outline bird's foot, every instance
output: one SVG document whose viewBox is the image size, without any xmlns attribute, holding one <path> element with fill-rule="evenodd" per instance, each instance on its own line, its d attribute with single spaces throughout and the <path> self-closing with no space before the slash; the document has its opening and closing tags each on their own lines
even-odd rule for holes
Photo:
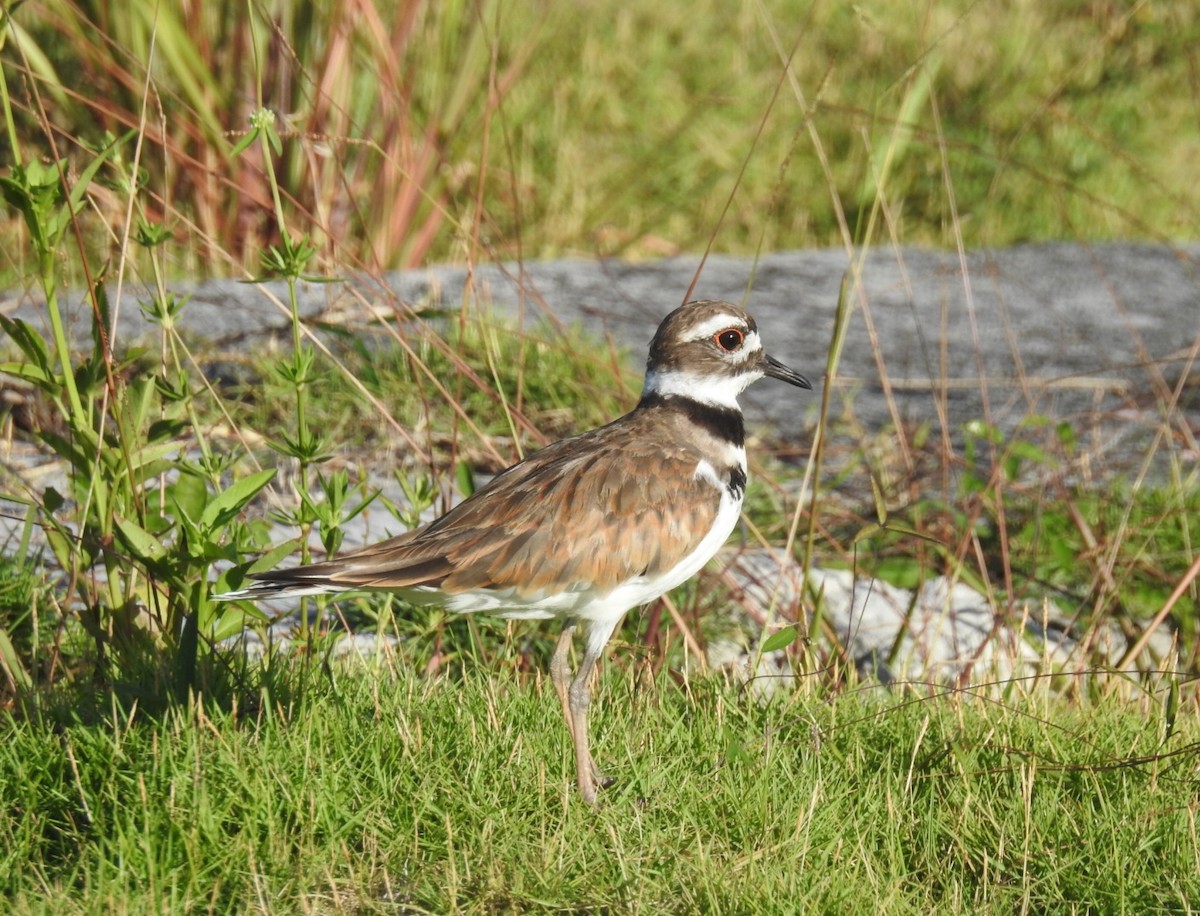
<svg viewBox="0 0 1200 916">
<path fill-rule="evenodd" d="M 581 794 L 588 803 L 594 806 L 598 805 L 597 793 L 614 785 L 617 781 L 617 777 L 606 774 L 597 767 L 593 761 L 589 761 L 586 769 L 587 777 L 579 772 L 578 785 Z"/>
</svg>

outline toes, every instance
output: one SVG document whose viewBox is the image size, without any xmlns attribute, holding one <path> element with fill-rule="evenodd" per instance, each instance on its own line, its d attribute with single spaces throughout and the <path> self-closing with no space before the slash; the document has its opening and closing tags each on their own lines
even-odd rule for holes
<svg viewBox="0 0 1200 916">
<path fill-rule="evenodd" d="M 590 771 L 592 782 L 598 789 L 605 789 L 610 787 L 617 781 L 616 777 L 608 774 L 603 771 L 592 761 L 590 761 Z"/>
</svg>

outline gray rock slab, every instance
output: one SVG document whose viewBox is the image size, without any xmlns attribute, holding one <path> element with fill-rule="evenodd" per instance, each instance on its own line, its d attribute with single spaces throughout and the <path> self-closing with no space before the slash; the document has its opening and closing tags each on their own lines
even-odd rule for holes
<svg viewBox="0 0 1200 916">
<path fill-rule="evenodd" d="M 912 249 L 874 249 L 861 260 L 861 287 L 847 331 L 839 385 L 854 392 L 855 415 L 870 429 L 898 418 L 939 422 L 939 406 L 952 426 L 983 417 L 1009 430 L 1032 413 L 1086 424 L 1093 416 L 1150 399 L 1156 372 L 1172 383 L 1191 370 L 1200 342 L 1200 246 L 1051 244 L 967 253 Z M 643 263 L 580 260 L 437 267 L 388 275 L 382 280 L 351 276 L 334 283 L 301 283 L 299 312 L 310 320 L 332 315 L 365 321 L 397 302 L 416 307 L 456 309 L 465 302 L 485 305 L 517 321 L 557 320 L 609 336 L 640 357 L 660 317 L 683 300 L 701 264 L 696 256 Z M 772 353 L 817 381 L 822 377 L 834 325 L 839 286 L 851 263 L 844 250 L 776 252 L 756 260 L 715 255 L 706 259 L 692 296 L 748 301 Z M 233 349 L 253 347 L 260 335 L 284 333 L 288 326 L 286 287 L 281 282 L 257 285 L 224 280 L 177 287 L 189 300 L 179 325 L 191 333 Z M 764 383 L 748 393 L 752 416 L 771 421 L 785 438 L 799 430 L 816 401 Z M 120 301 L 118 340 L 129 341 L 152 330 L 136 303 L 145 291 L 130 285 Z M 0 309 L 40 323 L 45 313 L 32 295 L 10 294 L 0 300 Z M 89 314 L 81 293 L 67 301 L 71 328 L 80 339 L 87 338 Z M 1200 412 L 1200 396 L 1193 395 L 1187 409 Z"/>
<path fill-rule="evenodd" d="M 1200 347 L 1200 245 L 1186 248 L 1146 245 L 1083 246 L 1063 244 L 974 252 L 961 259 L 956 253 L 915 249 L 870 251 L 861 264 L 862 291 L 850 322 L 839 374 L 857 388 L 856 413 L 865 424 L 876 425 L 893 419 L 883 397 L 886 378 L 901 416 L 932 419 L 931 398 L 942 398 L 951 424 L 986 417 L 1007 430 L 1031 413 L 1080 420 L 1152 388 L 1148 372 L 1180 373 Z M 681 302 L 700 264 L 692 256 L 645 264 L 570 262 L 547 264 L 488 266 L 475 270 L 470 280 L 495 306 L 526 313 L 539 309 L 623 341 L 640 352 L 662 314 Z M 814 378 L 821 377 L 834 327 L 839 286 L 851 265 L 843 250 L 773 253 L 756 261 L 714 255 L 703 265 L 693 296 L 749 301 L 773 354 Z M 466 272 L 446 268 L 392 277 L 393 290 L 406 301 L 461 302 L 465 294 Z M 767 385 L 750 390 L 748 400 L 786 433 L 795 426 L 795 399 L 781 399 Z"/>
</svg>

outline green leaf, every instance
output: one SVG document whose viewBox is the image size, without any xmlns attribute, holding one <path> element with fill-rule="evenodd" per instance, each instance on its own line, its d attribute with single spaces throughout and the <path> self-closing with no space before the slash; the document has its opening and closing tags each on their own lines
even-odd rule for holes
<svg viewBox="0 0 1200 916">
<path fill-rule="evenodd" d="M 72 430 L 72 436 L 67 438 L 45 430 L 39 435 L 43 442 L 50 446 L 57 456 L 68 461 L 76 470 L 89 478 L 93 473 L 99 443 L 94 433 L 81 427 L 77 427 Z"/>
<path fill-rule="evenodd" d="M 135 239 L 140 246 L 147 248 L 157 247 L 171 240 L 173 233 L 172 228 L 164 223 L 152 223 L 144 217 L 139 217 L 135 234 Z"/>
<path fill-rule="evenodd" d="M 45 536 L 57 563 L 61 569 L 70 569 L 73 562 L 77 562 L 81 568 L 85 569 L 92 565 L 95 559 L 93 552 L 88 549 L 86 542 L 74 536 L 67 530 L 57 527 L 46 529 Z"/>
<path fill-rule="evenodd" d="M 456 464 L 455 471 L 455 479 L 457 487 L 464 499 L 469 498 L 475 491 L 475 484 L 473 472 L 470 464 L 465 461 L 460 461 Z"/>
<path fill-rule="evenodd" d="M 227 489 L 216 496 L 208 503 L 200 520 L 201 527 L 210 532 L 231 522 L 246 504 L 250 502 L 274 477 L 276 473 L 273 468 L 250 475 L 237 481 Z"/>
<path fill-rule="evenodd" d="M 207 487 L 203 478 L 193 473 L 181 472 L 176 480 L 170 487 L 168 491 L 168 500 L 177 512 L 191 519 L 197 519 L 201 517 L 204 511 L 208 497 Z"/>
<path fill-rule="evenodd" d="M 53 396 L 57 396 L 60 390 L 56 377 L 50 373 L 29 363 L 21 363 L 9 362 L 0 364 L 0 373 L 29 383 Z"/>
<path fill-rule="evenodd" d="M 240 633 L 244 628 L 248 620 L 254 623 L 260 623 L 269 619 L 266 614 L 248 602 L 224 603 L 220 605 L 221 613 L 211 621 L 209 631 L 209 639 L 215 642 L 220 642 Z"/>
<path fill-rule="evenodd" d="M 147 432 L 146 438 L 148 442 L 153 443 L 165 440 L 172 440 L 181 436 L 188 427 L 184 421 L 176 419 L 158 419 L 151 423 Z"/>
<path fill-rule="evenodd" d="M 178 452 L 180 447 L 178 442 L 160 442 L 137 450 L 130 457 L 130 467 L 139 481 L 155 475 L 168 467 L 173 466 L 173 462 L 166 461 L 167 456 Z"/>
<path fill-rule="evenodd" d="M 255 128 L 244 134 L 231 150 L 231 156 L 235 157 L 239 155 L 257 141 L 258 137 L 258 132 Z"/>
<path fill-rule="evenodd" d="M 34 682 L 22 662 L 21 658 L 4 628 L 0 627 L 0 666 L 19 689 L 30 689 Z"/>
<path fill-rule="evenodd" d="M 6 202 L 14 209 L 21 213 L 30 232 L 31 240 L 39 259 L 49 257 L 56 241 L 47 233 L 53 208 L 61 198 L 61 188 L 59 178 L 59 168 L 66 169 L 66 159 L 56 164 L 46 164 L 36 161 L 30 162 L 23 166 L 13 166 L 8 177 L 0 177 L 0 189 Z"/>
<path fill-rule="evenodd" d="M 51 486 L 46 488 L 43 492 L 42 501 L 42 505 L 47 513 L 52 514 L 57 511 L 65 504 L 66 500 L 57 489 Z"/>
<path fill-rule="evenodd" d="M 887 527 L 889 515 L 882 486 L 876 474 L 872 471 L 869 475 L 870 484 L 876 512 L 876 517 L 879 525 Z"/>
<path fill-rule="evenodd" d="M 278 545 L 261 556 L 248 567 L 247 572 L 254 573 L 266 571 L 274 568 L 279 562 L 299 548 L 300 544 L 299 539 L 292 539 Z"/>
<path fill-rule="evenodd" d="M 56 390 L 59 384 L 55 378 L 49 353 L 42 335 L 25 321 L 0 315 L 0 329 L 4 330 L 38 372 L 37 376 L 28 375 L 29 368 L 15 363 L 6 363 L 0 367 L 0 371 L 20 377 L 44 387 L 51 382 Z"/>
<path fill-rule="evenodd" d="M 911 527 L 894 523 L 889 523 L 885 529 L 890 532 L 920 539 L 932 544 L 940 544 L 941 542 L 935 535 L 915 529 Z"/>
<path fill-rule="evenodd" d="M 870 523 L 861 528 L 854 536 L 851 544 L 858 545 L 883 533 L 886 529 L 882 525 L 874 523 Z"/>
<path fill-rule="evenodd" d="M 152 561 L 162 560 L 167 554 L 167 550 L 159 540 L 135 522 L 131 520 L 118 517 L 115 521 L 116 529 L 123 543 L 138 559 Z"/>
<path fill-rule="evenodd" d="M 761 648 L 762 653 L 767 653 L 777 651 L 791 645 L 798 637 L 798 631 L 796 626 L 792 625 L 784 628 L 774 633 L 763 642 Z"/>
<path fill-rule="evenodd" d="M 281 561 L 300 548 L 300 540 L 296 538 L 280 543 L 248 565 L 239 565 L 228 570 L 218 577 L 217 586 L 220 590 L 227 591 L 241 588 L 249 576 L 255 573 L 262 572 L 275 568 Z"/>
<path fill-rule="evenodd" d="M 1070 422 L 1064 421 L 1058 424 L 1055 429 L 1056 435 L 1060 444 L 1068 454 L 1074 454 L 1077 443 L 1077 437 L 1074 429 Z"/>
</svg>

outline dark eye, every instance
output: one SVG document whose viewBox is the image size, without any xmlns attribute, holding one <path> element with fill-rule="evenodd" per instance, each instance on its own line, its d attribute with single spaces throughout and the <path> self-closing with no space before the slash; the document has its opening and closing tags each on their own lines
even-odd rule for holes
<svg viewBox="0 0 1200 916">
<path fill-rule="evenodd" d="M 717 346 L 727 352 L 734 352 L 741 348 L 744 342 L 744 334 L 740 329 L 730 328 L 717 333 L 713 339 Z"/>
</svg>

